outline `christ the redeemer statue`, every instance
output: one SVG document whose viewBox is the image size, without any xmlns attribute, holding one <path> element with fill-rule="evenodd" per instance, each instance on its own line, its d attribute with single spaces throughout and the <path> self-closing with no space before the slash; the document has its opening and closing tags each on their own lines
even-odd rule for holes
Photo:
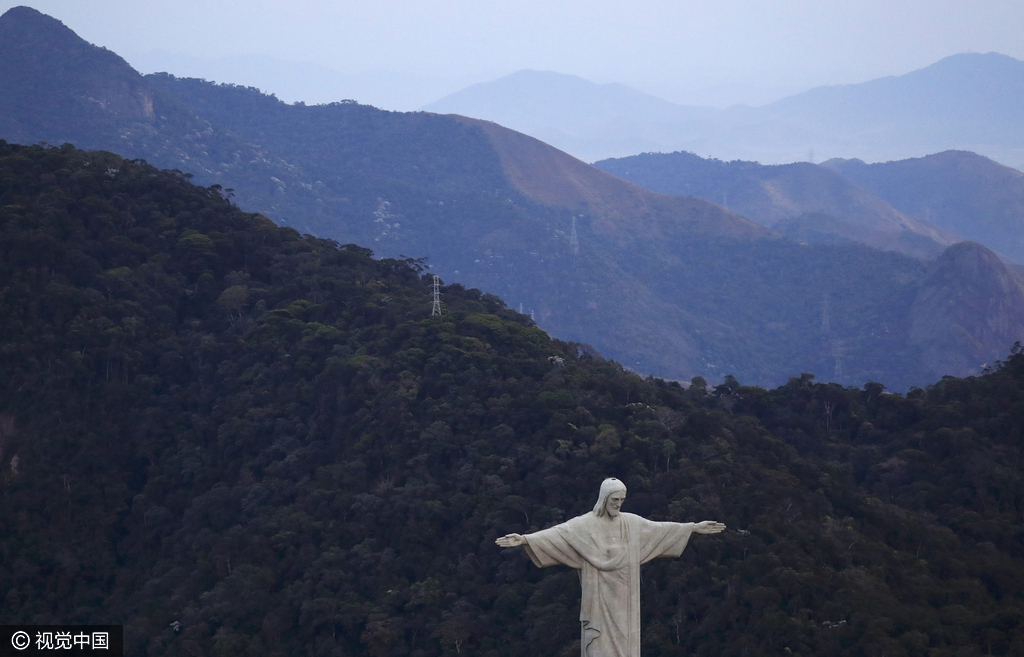
<svg viewBox="0 0 1024 657">
<path fill-rule="evenodd" d="M 496 540 L 500 547 L 523 546 L 533 563 L 539 567 L 566 565 L 579 571 L 582 588 L 581 613 L 581 657 L 640 657 L 640 565 L 658 557 L 679 557 L 684 550 L 692 533 L 713 534 L 724 530 L 726 525 L 713 521 L 694 523 L 654 522 L 633 514 L 619 512 L 627 493 L 625 485 L 616 478 L 608 478 L 602 483 L 598 501 L 593 511 L 550 528 L 526 535 L 510 534 Z"/>
</svg>

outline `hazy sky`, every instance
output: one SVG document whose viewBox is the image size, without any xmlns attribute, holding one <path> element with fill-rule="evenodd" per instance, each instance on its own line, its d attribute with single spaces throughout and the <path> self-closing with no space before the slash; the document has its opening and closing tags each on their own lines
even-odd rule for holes
<svg viewBox="0 0 1024 657">
<path fill-rule="evenodd" d="M 251 56 L 316 64 L 348 75 L 384 71 L 434 80 L 438 88 L 489 79 L 524 68 L 572 73 L 598 82 L 622 82 L 678 102 L 757 102 L 820 84 L 853 82 L 908 72 L 959 52 L 998 52 L 1024 60 L 1024 0 L 636 0 L 613 2 L 605 0 L 440 0 L 436 1 L 250 0 L 36 0 L 28 5 L 59 19 L 85 39 L 118 52 L 130 62 L 180 62 L 185 54 L 199 67 L 202 61 Z M 0 12 L 22 3 L 0 0 Z"/>
</svg>

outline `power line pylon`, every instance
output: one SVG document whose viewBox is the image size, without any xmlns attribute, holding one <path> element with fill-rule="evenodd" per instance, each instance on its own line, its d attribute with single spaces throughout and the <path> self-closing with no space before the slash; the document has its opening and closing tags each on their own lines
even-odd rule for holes
<svg viewBox="0 0 1024 657">
<path fill-rule="evenodd" d="M 844 344 L 842 340 L 834 340 L 831 342 L 832 354 L 835 360 L 834 379 L 839 382 L 843 377 L 842 360 L 844 353 Z"/>
<path fill-rule="evenodd" d="M 441 315 L 441 308 L 439 294 L 439 286 L 440 284 L 438 276 L 434 275 L 433 278 L 433 303 L 431 316 Z"/>
</svg>

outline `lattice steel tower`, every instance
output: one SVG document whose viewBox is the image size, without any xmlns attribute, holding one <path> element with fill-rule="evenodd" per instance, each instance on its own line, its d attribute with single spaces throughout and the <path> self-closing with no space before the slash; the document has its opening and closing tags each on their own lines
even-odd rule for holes
<svg viewBox="0 0 1024 657">
<path fill-rule="evenodd" d="M 440 284 L 438 276 L 434 275 L 433 278 L 433 303 L 431 316 L 441 315 L 441 308 L 439 294 L 440 294 L 439 289 Z"/>
<path fill-rule="evenodd" d="M 844 344 L 842 340 L 834 340 L 831 342 L 832 354 L 835 360 L 834 378 L 837 382 L 843 377 L 842 360 L 844 353 Z"/>
</svg>

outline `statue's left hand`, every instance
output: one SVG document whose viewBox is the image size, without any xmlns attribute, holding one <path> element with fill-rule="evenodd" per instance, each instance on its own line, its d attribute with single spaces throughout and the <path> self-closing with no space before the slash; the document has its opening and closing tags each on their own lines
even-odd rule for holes
<svg viewBox="0 0 1024 657">
<path fill-rule="evenodd" d="M 716 521 L 704 521 L 702 522 L 696 523 L 693 531 L 702 534 L 714 534 L 722 532 L 726 529 L 726 525 Z"/>
</svg>

